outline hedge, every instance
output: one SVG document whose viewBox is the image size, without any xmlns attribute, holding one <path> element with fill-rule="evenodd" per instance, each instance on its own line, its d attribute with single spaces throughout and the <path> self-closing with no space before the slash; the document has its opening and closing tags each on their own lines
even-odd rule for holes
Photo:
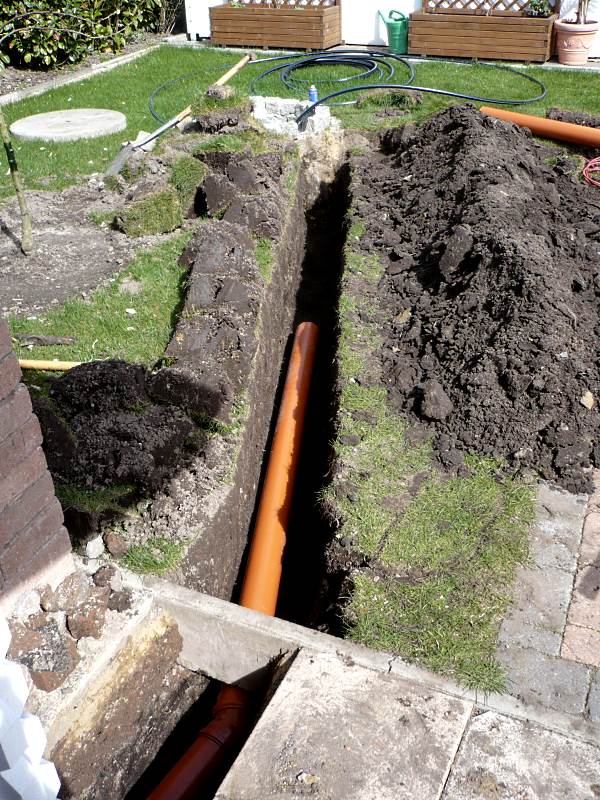
<svg viewBox="0 0 600 800">
<path fill-rule="evenodd" d="M 119 50 L 135 32 L 143 30 L 154 30 L 158 27 L 162 0 L 2 0 L 0 11 L 0 61 L 17 66 L 27 64 L 37 68 L 48 68 L 79 61 L 92 51 L 113 52 Z"/>
</svg>

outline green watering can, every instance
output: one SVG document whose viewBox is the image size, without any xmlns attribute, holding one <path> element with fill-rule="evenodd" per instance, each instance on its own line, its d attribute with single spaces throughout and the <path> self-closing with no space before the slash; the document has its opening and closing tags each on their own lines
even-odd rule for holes
<svg viewBox="0 0 600 800">
<path fill-rule="evenodd" d="M 387 28 L 389 51 L 395 54 L 406 54 L 408 47 L 408 20 L 406 16 L 400 12 L 391 9 L 387 18 L 380 10 L 378 13 Z"/>
</svg>

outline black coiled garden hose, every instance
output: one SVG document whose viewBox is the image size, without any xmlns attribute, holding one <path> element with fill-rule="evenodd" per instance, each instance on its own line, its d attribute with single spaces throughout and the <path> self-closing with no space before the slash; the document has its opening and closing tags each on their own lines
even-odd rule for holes
<svg viewBox="0 0 600 800">
<path fill-rule="evenodd" d="M 510 66 L 487 62 L 460 60 L 453 60 L 452 63 L 481 66 L 486 68 L 500 70 L 513 74 L 538 87 L 539 91 L 534 97 L 519 99 L 485 97 L 454 91 L 414 85 L 415 71 L 412 61 L 426 61 L 435 62 L 440 60 L 412 56 L 408 59 L 398 54 L 377 50 L 351 48 L 311 53 L 293 53 L 261 59 L 252 63 L 283 62 L 279 65 L 269 68 L 252 80 L 249 85 L 249 94 L 258 94 L 257 88 L 261 80 L 271 74 L 278 73 L 284 85 L 292 91 L 305 91 L 307 84 L 313 83 L 317 86 L 342 84 L 351 81 L 367 81 L 371 78 L 377 78 L 377 83 L 362 83 L 356 86 L 341 88 L 326 94 L 304 111 L 296 120 L 299 125 L 311 114 L 316 106 L 333 101 L 340 97 L 371 89 L 410 90 L 496 105 L 524 105 L 541 101 L 548 94 L 545 85 L 538 79 Z M 355 75 L 318 81 L 313 78 L 309 81 L 294 74 L 305 68 L 324 66 L 350 66 L 363 70 Z M 189 73 L 159 86 L 151 95 L 149 101 L 150 114 L 160 123 L 165 122 L 155 111 L 155 98 L 167 88 L 196 74 Z M 408 76 L 404 83 L 392 83 L 398 63 L 407 70 Z M 332 105 L 352 104 L 355 100 L 332 102 Z"/>
</svg>

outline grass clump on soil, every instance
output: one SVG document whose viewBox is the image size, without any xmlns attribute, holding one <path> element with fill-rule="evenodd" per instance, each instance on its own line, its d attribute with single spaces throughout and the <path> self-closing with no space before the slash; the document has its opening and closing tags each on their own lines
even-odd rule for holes
<svg viewBox="0 0 600 800">
<path fill-rule="evenodd" d="M 151 574 L 160 575 L 177 566 L 183 555 L 185 548 L 185 543 L 171 541 L 161 537 L 156 537 L 148 540 L 144 545 L 133 545 L 121 560 L 122 565 L 138 574 Z"/>
<path fill-rule="evenodd" d="M 266 152 L 266 143 L 264 135 L 257 131 L 249 129 L 238 133 L 217 134 L 206 140 L 200 143 L 195 148 L 193 152 L 198 153 L 210 151 L 235 152 L 242 152 L 248 148 L 255 154 Z"/>
<path fill-rule="evenodd" d="M 166 187 L 122 209 L 115 218 L 115 225 L 129 236 L 134 237 L 171 232 L 183 224 L 183 213 L 178 193 L 174 187 Z"/>
<path fill-rule="evenodd" d="M 274 262 L 273 243 L 271 239 L 267 237 L 262 237 L 256 240 L 255 249 L 255 257 L 259 271 L 266 285 L 270 283 L 272 276 Z"/>
<path fill-rule="evenodd" d="M 205 166 L 197 159 L 192 156 L 184 156 L 176 161 L 172 167 L 170 180 L 176 191 L 178 196 L 181 209 L 185 212 L 193 205 L 198 187 L 204 179 L 206 172 Z"/>
<path fill-rule="evenodd" d="M 233 93 L 227 97 L 219 97 L 202 92 L 191 102 L 192 116 L 199 116 L 204 114 L 222 111 L 232 111 L 244 113 L 250 111 L 250 104 L 247 93 L 239 90 L 233 90 Z"/>
<path fill-rule="evenodd" d="M 109 510 L 126 513 L 122 501 L 134 492 L 135 487 L 128 485 L 117 485 L 95 490 L 90 490 L 84 487 L 72 484 L 64 484 L 56 483 L 56 493 L 64 510 L 73 509 L 89 513 L 100 512 Z"/>
<path fill-rule="evenodd" d="M 31 334 L 75 337 L 75 344 L 45 347 L 17 348 L 18 355 L 25 354 L 32 359 L 57 359 L 71 361 L 87 361 L 108 358 L 118 358 L 151 366 L 161 357 L 170 339 L 183 302 L 186 268 L 179 265 L 179 257 L 192 234 L 191 230 L 176 235 L 154 247 L 137 254 L 129 266 L 110 283 L 94 292 L 88 300 L 74 299 L 36 319 L 12 318 L 9 322 L 13 334 Z M 124 281 L 133 282 L 140 287 L 138 294 L 133 295 L 120 289 Z"/>
<path fill-rule="evenodd" d="M 405 420 L 389 407 L 377 357 L 382 341 L 379 327 L 387 321 L 377 316 L 377 285 L 384 270 L 376 257 L 357 253 L 351 246 L 365 233 L 363 223 L 355 218 L 349 227 L 346 262 L 339 307 L 338 383 L 339 387 L 338 428 L 334 445 L 336 460 L 335 478 L 321 496 L 325 509 L 342 523 L 338 537 L 346 539 L 360 559 L 367 557 L 369 566 L 353 574 L 353 587 L 341 617 L 347 637 L 371 647 L 387 650 L 477 688 L 492 691 L 503 689 L 504 674 L 495 657 L 497 627 L 507 607 L 516 567 L 527 559 L 527 528 L 533 517 L 533 488 L 503 475 L 495 460 L 469 456 L 465 477 L 443 475 L 432 465 L 430 441 L 407 442 Z"/>
<path fill-rule="evenodd" d="M 209 436 L 225 436 L 229 434 L 234 430 L 234 426 L 224 423 L 205 412 L 201 411 L 190 411 L 190 417 L 198 427 Z"/>
</svg>

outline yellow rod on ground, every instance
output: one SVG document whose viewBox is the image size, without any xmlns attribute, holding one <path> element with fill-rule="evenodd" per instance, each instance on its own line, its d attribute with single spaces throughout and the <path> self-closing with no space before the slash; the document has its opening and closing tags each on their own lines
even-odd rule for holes
<svg viewBox="0 0 600 800">
<path fill-rule="evenodd" d="M 68 371 L 74 367 L 79 366 L 81 362 L 53 361 L 55 360 L 37 360 L 19 359 L 19 366 L 23 369 L 33 369 L 51 371 Z"/>
</svg>

